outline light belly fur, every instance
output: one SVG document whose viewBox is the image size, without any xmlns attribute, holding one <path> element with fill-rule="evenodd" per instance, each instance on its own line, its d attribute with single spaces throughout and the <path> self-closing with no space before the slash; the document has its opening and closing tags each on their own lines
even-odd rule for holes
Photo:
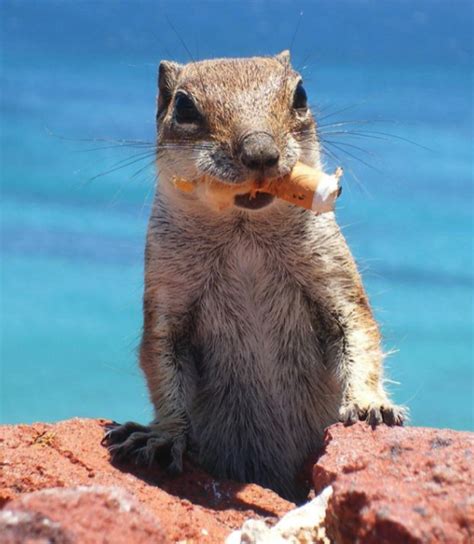
<svg viewBox="0 0 474 544">
<path fill-rule="evenodd" d="M 229 250 L 226 261 L 203 294 L 197 316 L 193 343 L 200 355 L 198 383 L 191 424 L 192 434 L 196 439 L 201 463 L 214 473 L 242 480 L 256 479 L 272 481 L 276 465 L 289 486 L 296 471 L 308 455 L 320 444 L 324 427 L 335 419 L 340 401 L 339 385 L 327 367 L 333 366 L 325 357 L 317 322 L 311 303 L 297 284 L 283 274 L 277 262 L 271 262 L 260 247 L 241 241 Z"/>
</svg>

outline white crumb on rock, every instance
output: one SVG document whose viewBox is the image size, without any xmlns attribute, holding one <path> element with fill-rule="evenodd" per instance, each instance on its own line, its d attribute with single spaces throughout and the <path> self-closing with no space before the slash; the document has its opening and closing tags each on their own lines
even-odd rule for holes
<svg viewBox="0 0 474 544">
<path fill-rule="evenodd" d="M 44 527 L 60 528 L 60 524 L 51 520 L 45 516 L 40 519 L 35 519 L 34 513 L 14 510 L 9 509 L 5 509 L 0 512 L 0 526 L 9 527 L 21 525 L 31 523 L 34 519 L 37 523 L 39 521 Z"/>
<path fill-rule="evenodd" d="M 304 505 L 289 512 L 273 527 L 269 527 L 263 520 L 247 520 L 239 531 L 235 531 L 228 536 L 225 544 L 281 544 L 285 543 L 296 544 L 329 544 L 330 542 L 326 535 L 324 525 L 328 501 L 333 491 L 332 487 L 328 486 L 314 499 Z"/>
</svg>

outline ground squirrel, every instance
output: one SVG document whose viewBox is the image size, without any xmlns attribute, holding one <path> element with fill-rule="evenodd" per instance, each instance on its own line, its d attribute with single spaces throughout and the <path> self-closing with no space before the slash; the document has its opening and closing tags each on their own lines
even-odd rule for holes
<svg viewBox="0 0 474 544">
<path fill-rule="evenodd" d="M 206 173 L 230 185 L 286 175 L 298 161 L 321 168 L 317 128 L 300 75 L 292 68 L 288 51 L 273 57 L 207 60 L 182 65 L 164 61 L 160 64 L 157 115 L 157 158 L 159 181 L 149 223 L 145 256 L 144 326 L 140 356 L 156 418 L 147 427 L 132 423 L 112 426 L 104 439 L 115 459 L 148 462 L 165 455 L 172 471 L 182 471 L 182 456 L 186 450 L 213 475 L 267 486 L 288 499 L 301 500 L 305 492 L 294 479 L 306 459 L 320 446 L 325 427 L 339 420 L 350 423 L 362 418 L 371 424 L 403 424 L 404 410 L 393 405 L 384 390 L 379 329 L 373 317 L 354 261 L 332 213 L 317 215 L 263 193 L 236 196 L 233 207 L 217 210 L 203 194 L 179 192 L 170 181 L 175 174 L 190 180 Z"/>
</svg>

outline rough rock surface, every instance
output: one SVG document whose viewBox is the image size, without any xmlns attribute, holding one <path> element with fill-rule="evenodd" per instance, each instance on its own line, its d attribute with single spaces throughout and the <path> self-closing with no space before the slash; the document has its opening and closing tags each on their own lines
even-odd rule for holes
<svg viewBox="0 0 474 544">
<path fill-rule="evenodd" d="M 318 493 L 330 484 L 334 489 L 329 501 L 326 515 L 326 531 L 331 540 L 341 544 L 359 542 L 366 544 L 404 543 L 474 543 L 474 435 L 469 433 L 423 428 L 398 427 L 392 428 L 382 426 L 373 430 L 362 422 L 348 428 L 338 424 L 326 430 L 325 453 L 313 467 L 313 482 Z"/>
<path fill-rule="evenodd" d="M 16 532 L 30 527 L 31 531 L 57 531 L 57 538 L 54 542 L 70 542 L 76 533 L 82 537 L 71 542 L 99 542 L 92 522 L 100 524 L 107 522 L 106 506 L 115 502 L 107 495 L 129 493 L 132 511 L 123 513 L 125 525 L 136 529 L 137 533 L 123 542 L 140 542 L 148 530 L 164 535 L 171 542 L 185 541 L 190 542 L 222 543 L 231 531 L 238 528 L 249 518 L 278 518 L 295 506 L 272 492 L 255 485 L 245 485 L 227 481 L 218 481 L 188 463 L 182 476 L 171 478 L 158 467 L 148 470 L 140 470 L 130 466 L 114 467 L 110 462 L 107 450 L 100 445 L 105 421 L 75 419 L 53 424 L 43 424 L 8 426 L 0 426 L 0 507 L 4 507 L 1 524 L 17 525 Z M 43 496 L 33 492 L 50 488 L 76 488 L 80 486 L 104 486 L 115 490 L 96 489 L 96 494 L 71 489 L 63 496 L 57 489 Z M 81 532 L 87 517 L 87 504 L 89 504 L 90 533 L 87 537 Z M 62 504 L 64 517 L 55 517 Z M 82 510 L 75 513 L 72 504 L 80 505 Z M 109 516 L 113 520 L 118 515 L 115 511 L 119 504 Z M 146 521 L 138 514 L 143 510 Z M 157 536 L 149 541 L 160 542 Z M 122 542 L 111 538 L 110 542 Z M 26 537 L 18 542 L 27 542 Z"/>
<path fill-rule="evenodd" d="M 0 542 L 6 544 L 21 544 L 35 539 L 44 542 L 54 542 L 54 544 L 69 544 L 85 542 L 101 543 L 112 542 L 118 544 L 147 544 L 151 542 L 161 544 L 167 541 L 157 519 L 125 492 L 119 488 L 111 488 L 100 486 L 83 486 L 75 488 L 53 488 L 26 494 L 12 501 L 0 513 Z"/>
<path fill-rule="evenodd" d="M 287 514 L 295 506 L 270 491 L 257 486 L 217 480 L 187 462 L 183 476 L 172 478 L 159 468 L 141 469 L 130 466 L 112 466 L 106 449 L 100 445 L 105 421 L 76 419 L 53 424 L 0 426 L 0 509 L 0 544 L 52 542 L 62 544 L 169 542 L 184 544 L 235 542 L 260 544 L 325 542 L 377 544 L 422 543 L 474 543 L 474 434 L 453 431 L 417 428 L 379 427 L 374 430 L 362 422 L 350 427 L 335 425 L 327 430 L 324 452 L 312 469 L 317 500 Z"/>
</svg>

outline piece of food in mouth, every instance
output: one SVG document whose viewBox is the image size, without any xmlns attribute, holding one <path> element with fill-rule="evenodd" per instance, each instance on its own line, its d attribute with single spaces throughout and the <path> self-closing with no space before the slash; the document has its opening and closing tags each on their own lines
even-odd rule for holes
<svg viewBox="0 0 474 544">
<path fill-rule="evenodd" d="M 343 172 L 342 168 L 337 168 L 334 174 L 330 175 L 301 163 L 297 163 L 289 175 L 279 179 L 271 180 L 265 185 L 264 190 L 277 197 L 298 206 L 311 210 L 316 213 L 322 213 L 332 211 L 336 200 L 341 192 L 339 181 L 342 176 Z"/>
<path fill-rule="evenodd" d="M 183 192 L 191 192 L 197 190 L 205 190 L 205 197 L 212 201 L 220 210 L 236 204 L 251 209 L 257 209 L 266 205 L 271 202 L 273 196 L 317 213 L 323 213 L 333 210 L 335 202 L 341 191 L 339 181 L 343 173 L 342 168 L 337 168 L 334 174 L 330 175 L 299 162 L 298 162 L 288 175 L 259 183 L 251 181 L 236 185 L 227 184 L 206 176 L 196 181 L 192 181 L 177 177 L 172 180 L 176 188 Z"/>
</svg>

